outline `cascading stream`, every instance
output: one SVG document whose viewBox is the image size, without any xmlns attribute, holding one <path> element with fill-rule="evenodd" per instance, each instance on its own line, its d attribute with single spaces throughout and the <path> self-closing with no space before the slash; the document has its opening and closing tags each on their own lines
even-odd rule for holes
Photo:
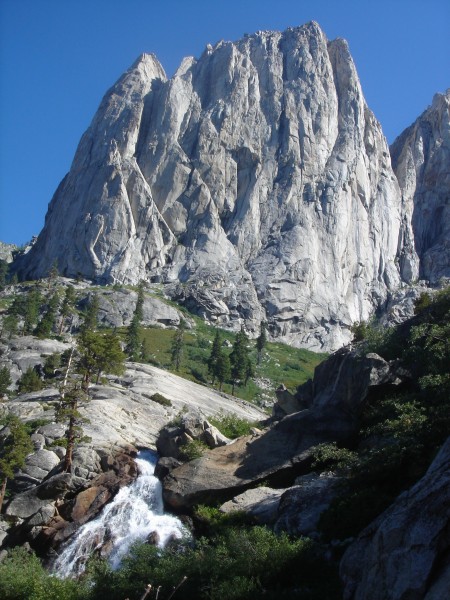
<svg viewBox="0 0 450 600">
<path fill-rule="evenodd" d="M 160 482 L 153 474 L 157 455 L 149 451 L 141 452 L 136 462 L 139 470 L 138 478 L 129 486 L 122 488 L 96 519 L 83 525 L 71 539 L 61 547 L 58 558 L 54 561 L 52 571 L 60 578 L 76 577 L 84 571 L 87 560 L 96 552 L 107 556 L 113 568 L 117 568 L 133 543 L 139 540 L 145 541 L 150 534 L 154 534 L 154 541 L 158 547 L 163 548 L 169 540 L 181 538 L 189 534 L 178 518 L 163 513 L 162 487 Z"/>
</svg>

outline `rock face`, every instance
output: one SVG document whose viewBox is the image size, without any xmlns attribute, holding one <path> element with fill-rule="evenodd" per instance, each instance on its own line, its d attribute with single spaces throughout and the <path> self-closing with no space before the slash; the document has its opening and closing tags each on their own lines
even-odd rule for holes
<svg viewBox="0 0 450 600">
<path fill-rule="evenodd" d="M 314 379 L 299 389 L 300 402 L 308 407 L 296 413 L 288 415 L 264 433 L 240 438 L 230 444 L 206 452 L 202 457 L 172 469 L 163 479 L 163 498 L 174 509 L 188 509 L 198 503 L 227 500 L 267 479 L 278 487 L 291 485 L 296 475 L 305 474 L 311 466 L 313 449 L 320 443 L 333 442 L 344 444 L 351 442 L 359 428 L 359 418 L 365 402 L 372 392 L 376 393 L 388 386 L 396 386 L 402 383 L 402 376 L 395 364 L 389 364 L 376 354 L 360 356 L 354 351 L 342 349 L 316 368 Z M 319 493 L 327 481 L 323 480 L 302 490 L 301 498 L 308 496 L 310 488 L 318 487 L 309 496 Z"/>
<path fill-rule="evenodd" d="M 450 549 L 449 529 L 450 515 L 450 437 L 423 478 L 409 490 L 400 495 L 394 504 L 365 529 L 345 553 L 341 563 L 340 571 L 344 586 L 344 599 L 349 600 L 399 600 L 405 598 L 435 600 L 446 597 L 450 588 L 450 573 L 448 560 Z"/>
<path fill-rule="evenodd" d="M 169 285 L 172 295 L 219 325 L 237 325 L 243 318 L 255 332 L 262 318 L 268 321 L 271 334 L 295 345 L 330 351 L 349 341 L 351 323 L 365 319 L 401 282 L 400 256 L 407 272 L 416 255 L 404 222 L 413 212 L 403 206 L 397 180 L 390 165 L 389 150 L 379 124 L 366 105 L 347 43 L 340 39 L 329 42 L 315 22 L 283 32 L 259 32 L 234 43 L 222 42 L 206 48 L 200 59 L 186 58 L 170 81 L 155 57 L 144 53 L 106 94 L 92 123 L 80 141 L 71 169 L 57 190 L 50 205 L 44 229 L 30 251 L 18 261 L 15 268 L 28 277 L 45 275 L 56 258 L 63 275 L 82 275 L 100 282 L 160 281 Z"/>
<path fill-rule="evenodd" d="M 397 138 L 391 148 L 392 164 L 400 184 L 405 210 L 403 232 L 403 253 L 401 259 L 405 276 L 411 279 L 427 279 L 434 285 L 443 277 L 450 277 L 450 205 L 449 201 L 450 179 L 449 169 L 450 159 L 450 89 L 443 94 L 436 94 L 430 107 L 408 128 Z"/>
</svg>

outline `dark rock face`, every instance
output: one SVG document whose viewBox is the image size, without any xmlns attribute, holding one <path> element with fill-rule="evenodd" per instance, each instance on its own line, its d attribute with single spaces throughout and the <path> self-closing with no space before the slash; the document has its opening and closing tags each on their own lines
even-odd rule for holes
<svg viewBox="0 0 450 600">
<path fill-rule="evenodd" d="M 332 475 L 319 475 L 312 473 L 296 479 L 295 486 L 290 488 L 281 496 L 278 511 L 278 517 L 275 524 L 275 531 L 285 531 L 291 535 L 312 537 L 317 537 L 317 528 L 321 514 L 328 508 L 338 491 L 339 479 Z"/>
<path fill-rule="evenodd" d="M 349 600 L 402 600 L 407 598 L 413 600 L 436 600 L 447 597 L 450 586 L 449 558 L 450 554 L 450 437 L 435 459 L 425 476 L 409 490 L 401 494 L 393 504 L 361 533 L 355 542 L 348 548 L 341 561 L 340 572 L 344 587 L 344 599 Z"/>
</svg>

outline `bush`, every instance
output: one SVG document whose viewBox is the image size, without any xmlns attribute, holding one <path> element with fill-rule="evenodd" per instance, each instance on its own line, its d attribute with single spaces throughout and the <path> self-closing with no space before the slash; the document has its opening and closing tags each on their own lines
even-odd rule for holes
<svg viewBox="0 0 450 600">
<path fill-rule="evenodd" d="M 198 458 L 202 457 L 204 453 L 208 450 L 208 446 L 204 443 L 199 440 L 193 440 L 184 445 L 180 448 L 181 452 L 181 456 L 182 460 L 190 461 Z"/>
<path fill-rule="evenodd" d="M 256 527 L 245 529 L 232 527 L 210 540 L 201 537 L 194 548 L 186 545 L 177 550 L 169 549 L 161 551 L 149 545 L 135 545 L 119 570 L 114 572 L 99 568 L 95 579 L 94 598 L 106 598 L 110 600 L 137 599 L 142 597 L 143 591 L 149 582 L 156 588 L 161 585 L 161 598 L 168 598 L 173 588 L 183 581 L 178 597 L 188 600 L 249 600 L 262 597 L 272 600 L 294 598 L 329 600 L 341 598 L 337 569 L 326 561 L 320 549 L 308 539 L 290 540 L 286 534 L 278 536 L 264 527 Z"/>
<path fill-rule="evenodd" d="M 350 471 L 358 465 L 358 457 L 356 453 L 351 451 L 346 448 L 338 448 L 335 442 L 331 443 L 325 443 L 317 445 L 313 450 L 313 459 L 312 468 L 319 471 L 331 470 Z"/>
<path fill-rule="evenodd" d="M 18 382 L 18 389 L 20 393 L 27 393 L 41 390 L 43 387 L 43 383 L 39 376 L 33 367 L 29 367 L 25 373 L 22 376 Z"/>
<path fill-rule="evenodd" d="M 163 406 L 170 407 L 172 406 L 172 402 L 167 398 L 161 394 L 157 392 L 158 393 L 154 393 L 151 397 L 151 401 L 152 400 Z"/>
<path fill-rule="evenodd" d="M 235 438 L 250 434 L 252 428 L 257 424 L 254 422 L 250 422 L 244 419 L 242 419 L 233 414 L 227 414 L 219 413 L 219 414 L 209 419 L 209 422 L 218 429 L 222 434 L 231 439 L 235 439 Z"/>
<path fill-rule="evenodd" d="M 23 548 L 19 548 L 8 551 L 8 555 L 0 564 L 0 597 L 4 600 L 55 600 L 88 600 L 90 593 L 88 586 L 81 581 L 61 580 L 49 575 L 42 566 L 39 560 L 34 554 L 30 554 Z"/>
</svg>

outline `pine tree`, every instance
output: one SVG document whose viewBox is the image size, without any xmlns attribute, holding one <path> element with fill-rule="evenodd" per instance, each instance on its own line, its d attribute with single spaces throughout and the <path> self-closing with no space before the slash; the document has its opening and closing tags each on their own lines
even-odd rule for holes
<svg viewBox="0 0 450 600">
<path fill-rule="evenodd" d="M 142 347 L 140 339 L 141 337 L 141 329 L 140 325 L 143 318 L 144 288 L 144 283 L 140 282 L 138 289 L 138 293 L 137 300 L 132 320 L 127 330 L 127 340 L 126 351 L 131 360 L 138 360 L 142 355 L 141 349 Z"/>
<path fill-rule="evenodd" d="M 235 385 L 245 380 L 248 361 L 249 360 L 248 353 L 248 338 L 242 325 L 241 329 L 236 336 L 232 351 L 230 355 L 232 386 L 232 394 L 234 394 Z"/>
<path fill-rule="evenodd" d="M 82 424 L 89 421 L 80 414 L 80 406 L 88 400 L 88 396 L 79 381 L 71 382 L 62 389 L 60 397 L 60 401 L 56 408 L 55 415 L 57 422 L 61 422 L 66 424 L 67 428 L 65 432 L 66 450 L 64 461 L 64 472 L 71 472 L 73 456 L 73 452 L 77 443 L 83 439 L 83 435 Z"/>
<path fill-rule="evenodd" d="M 44 338 L 48 338 L 52 333 L 56 323 L 57 312 L 59 305 L 59 297 L 57 293 L 53 294 L 48 303 L 47 308 L 43 317 L 35 329 L 34 333 L 37 337 Z"/>
<path fill-rule="evenodd" d="M 9 340 L 13 335 L 17 334 L 19 322 L 17 316 L 13 314 L 9 314 L 4 317 L 2 324 L 2 335 L 7 335 Z"/>
<path fill-rule="evenodd" d="M 33 367 L 29 367 L 22 376 L 18 382 L 18 391 L 21 393 L 28 393 L 41 390 L 43 387 L 43 383 L 41 379 L 36 371 Z"/>
<path fill-rule="evenodd" d="M 0 490 L 0 513 L 2 508 L 4 498 L 8 479 L 13 478 L 15 470 L 23 466 L 27 455 L 33 451 L 31 440 L 24 425 L 17 416 L 10 415 L 1 423 L 8 428 L 8 432 L 3 441 L 0 453 L 0 479 L 1 483 Z"/>
<path fill-rule="evenodd" d="M 255 373 L 254 365 L 252 361 L 248 355 L 246 362 L 245 369 L 245 385 L 247 385 L 250 378 L 254 377 Z"/>
<path fill-rule="evenodd" d="M 216 374 L 219 384 L 219 390 L 222 391 L 223 383 L 229 379 L 231 374 L 231 368 L 230 359 L 228 355 L 221 348 L 217 359 L 216 370 Z"/>
<path fill-rule="evenodd" d="M 9 389 L 8 389 L 12 382 L 10 375 L 9 369 L 5 366 L 0 369 L 0 400 L 3 395 L 8 394 Z"/>
<path fill-rule="evenodd" d="M 85 331 L 92 332 L 97 331 L 97 326 L 99 307 L 99 298 L 97 294 L 92 294 L 89 299 L 87 306 L 84 313 L 84 320 L 82 325 L 80 329 L 83 333 Z"/>
<path fill-rule="evenodd" d="M 94 375 L 96 376 L 96 383 L 98 384 L 102 373 L 107 373 L 121 375 L 125 369 L 124 363 L 126 358 L 121 348 L 119 338 L 115 332 L 103 333 L 92 331 L 84 331 L 80 336 L 77 342 L 79 355 L 78 366 L 78 370 L 83 376 L 84 387 L 87 389 L 91 380 Z"/>
<path fill-rule="evenodd" d="M 1 259 L 0 260 L 0 291 L 4 289 L 7 284 L 7 278 L 9 269 L 9 265 L 8 264 L 5 260 Z"/>
<path fill-rule="evenodd" d="M 60 315 L 59 335 L 61 335 L 66 321 L 68 317 L 72 315 L 74 311 L 75 299 L 75 291 L 73 286 L 70 285 L 66 287 Z"/>
<path fill-rule="evenodd" d="M 215 378 L 217 377 L 218 367 L 218 361 L 221 351 L 221 343 L 219 331 L 217 328 L 216 331 L 212 346 L 210 355 L 207 362 L 208 369 L 208 373 L 212 376 L 212 384 L 214 385 Z"/>
<path fill-rule="evenodd" d="M 172 340 L 171 349 L 171 362 L 177 371 L 179 370 L 181 362 L 184 346 L 184 336 L 185 324 L 184 320 L 181 320 L 175 335 Z"/>
<path fill-rule="evenodd" d="M 260 364 L 262 355 L 262 352 L 267 342 L 267 333 L 266 335 L 267 323 L 263 321 L 262 321 L 260 325 L 260 334 L 258 337 L 256 341 L 257 355 L 257 361 L 258 365 Z"/>
<path fill-rule="evenodd" d="M 28 334 L 32 333 L 37 323 L 39 316 L 40 309 L 42 304 L 42 296 L 39 290 L 35 289 L 28 293 L 25 300 L 24 313 L 24 322 L 23 333 Z"/>
<path fill-rule="evenodd" d="M 59 260 L 55 259 L 49 272 L 48 276 L 49 284 L 50 284 L 54 286 L 56 284 L 58 276 L 59 276 L 58 261 Z"/>
</svg>

